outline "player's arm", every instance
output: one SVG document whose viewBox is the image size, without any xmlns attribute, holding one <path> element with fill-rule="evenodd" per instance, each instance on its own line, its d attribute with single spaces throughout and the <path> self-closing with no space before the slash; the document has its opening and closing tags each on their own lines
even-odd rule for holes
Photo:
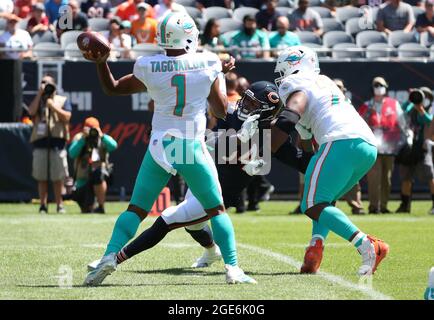
<svg viewBox="0 0 434 320">
<path fill-rule="evenodd" d="M 227 112 L 227 96 L 222 93 L 220 89 L 220 80 L 218 76 L 213 83 L 211 87 L 210 93 L 208 97 L 209 107 L 210 110 L 213 116 L 220 119 L 225 119 Z"/>
<path fill-rule="evenodd" d="M 112 96 L 119 95 L 129 95 L 147 90 L 144 84 L 132 74 L 128 74 L 117 80 L 113 76 L 107 62 L 107 59 L 111 53 L 107 53 L 104 57 L 99 55 L 97 57 L 93 56 L 90 52 L 82 54 L 85 58 L 96 63 L 97 73 L 104 92 L 108 95 Z"/>
<path fill-rule="evenodd" d="M 296 91 L 287 98 L 285 106 L 281 113 L 278 116 L 276 120 L 272 122 L 271 127 L 271 150 L 274 154 L 280 148 L 287 139 L 290 134 L 295 130 L 295 127 L 299 120 L 301 116 L 305 111 L 307 103 L 307 97 L 305 93 L 301 91 Z"/>
</svg>

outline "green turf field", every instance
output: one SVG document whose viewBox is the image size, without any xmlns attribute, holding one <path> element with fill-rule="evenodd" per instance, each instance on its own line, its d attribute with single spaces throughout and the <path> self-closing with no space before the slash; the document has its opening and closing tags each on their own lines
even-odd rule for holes
<svg viewBox="0 0 434 320">
<path fill-rule="evenodd" d="M 380 267 L 372 281 L 372 286 L 360 285 L 356 274 L 361 258 L 352 246 L 334 235 L 330 236 L 327 242 L 321 275 L 299 275 L 297 266 L 303 257 L 304 248 L 310 237 L 310 221 L 304 216 L 288 216 L 287 212 L 295 207 L 295 202 L 263 202 L 261 212 L 241 215 L 231 214 L 235 227 L 241 267 L 258 281 L 258 285 L 226 285 L 224 281 L 223 262 L 218 263 L 207 269 L 195 270 L 188 268 L 196 258 L 202 254 L 202 250 L 183 229 L 172 232 L 156 247 L 122 264 L 115 273 L 108 277 L 101 288 L 87 288 L 81 286 L 86 273 L 86 264 L 102 255 L 117 214 L 127 206 L 121 203 L 108 203 L 106 215 L 80 215 L 75 205 L 67 206 L 68 213 L 64 215 L 51 214 L 42 216 L 38 214 L 36 205 L 0 204 L 0 244 L 1 248 L 0 271 L 0 299 L 422 299 L 427 282 L 429 269 L 434 265 L 434 217 L 427 214 L 430 202 L 413 202 L 413 214 L 356 216 L 351 217 L 362 230 L 386 240 L 391 246 L 390 254 Z M 68 284 L 60 275 L 65 271 L 72 270 L 72 288 L 59 286 L 59 282 Z M 149 226 L 155 218 L 148 218 L 143 224 L 141 230 Z M 394 209 L 399 205 L 393 201 L 389 208 Z M 345 204 L 340 203 L 342 209 L 349 211 Z"/>
</svg>

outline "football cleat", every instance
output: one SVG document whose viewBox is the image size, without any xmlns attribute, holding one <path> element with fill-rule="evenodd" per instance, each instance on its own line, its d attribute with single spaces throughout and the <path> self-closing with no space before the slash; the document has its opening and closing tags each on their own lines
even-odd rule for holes
<svg viewBox="0 0 434 320">
<path fill-rule="evenodd" d="M 88 264 L 87 267 L 88 272 L 92 271 L 96 269 L 101 260 L 102 259 L 97 259 L 99 260 L 96 260 Z"/>
<path fill-rule="evenodd" d="M 322 239 L 313 239 L 313 243 L 310 244 L 306 249 L 303 265 L 301 266 L 300 273 L 305 274 L 315 274 L 319 270 L 322 260 L 324 247 Z"/>
<path fill-rule="evenodd" d="M 367 235 L 367 239 L 364 239 L 362 243 L 358 249 L 357 249 L 362 256 L 362 265 L 359 269 L 359 276 L 374 274 L 377 268 L 381 261 L 385 258 L 389 251 L 389 245 L 383 241 L 374 237 L 370 235 Z"/>
<path fill-rule="evenodd" d="M 197 259 L 195 263 L 192 264 L 191 268 L 205 268 L 211 266 L 213 263 L 222 259 L 222 256 L 219 248 L 216 244 L 212 249 L 205 249 L 205 251 L 201 257 Z"/>
<path fill-rule="evenodd" d="M 117 266 L 116 253 L 110 253 L 102 258 L 100 262 L 97 266 L 93 271 L 89 272 L 84 282 L 84 286 L 97 286 L 101 284 L 107 276 L 116 270 Z"/>
<path fill-rule="evenodd" d="M 257 284 L 257 281 L 251 277 L 247 276 L 241 268 L 237 266 L 225 265 L 226 275 L 226 282 L 229 284 Z"/>
</svg>

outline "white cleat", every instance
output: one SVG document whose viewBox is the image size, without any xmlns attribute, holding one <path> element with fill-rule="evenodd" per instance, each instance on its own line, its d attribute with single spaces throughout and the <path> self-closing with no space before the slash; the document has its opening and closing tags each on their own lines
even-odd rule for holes
<svg viewBox="0 0 434 320">
<path fill-rule="evenodd" d="M 363 241 L 359 248 L 357 249 L 361 255 L 362 257 L 362 264 L 360 267 L 358 272 L 359 276 L 371 275 L 373 274 L 373 270 L 375 266 L 376 260 L 376 254 L 374 245 L 370 242 L 368 238 L 366 237 Z"/>
<path fill-rule="evenodd" d="M 102 259 L 97 259 L 99 260 L 95 260 L 87 265 L 87 269 L 89 273 L 90 272 L 96 269 L 101 260 Z"/>
<path fill-rule="evenodd" d="M 239 267 L 237 266 L 225 265 L 226 273 L 226 282 L 229 284 L 246 284 L 244 283 L 251 284 L 257 284 L 256 280 L 246 275 L 243 270 Z"/>
<path fill-rule="evenodd" d="M 84 286 L 97 286 L 101 284 L 107 276 L 116 270 L 117 266 L 116 253 L 111 253 L 108 255 L 104 256 L 96 267 L 93 271 L 89 272 L 84 282 Z"/>
<path fill-rule="evenodd" d="M 192 264 L 191 268 L 205 268 L 211 266 L 213 263 L 222 259 L 222 256 L 219 247 L 215 244 L 213 247 L 209 249 L 205 249 L 205 251 L 201 257 L 197 259 L 195 263 Z"/>
</svg>

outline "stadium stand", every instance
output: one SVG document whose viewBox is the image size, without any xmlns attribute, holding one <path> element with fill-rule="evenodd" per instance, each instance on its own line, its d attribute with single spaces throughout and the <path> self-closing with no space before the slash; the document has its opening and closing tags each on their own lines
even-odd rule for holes
<svg viewBox="0 0 434 320">
<path fill-rule="evenodd" d="M 321 45 L 316 43 L 303 43 L 303 45 L 304 45 L 315 50 L 317 53 L 318 57 L 326 57 L 328 56 L 326 51 L 322 50 L 325 48 Z"/>
<path fill-rule="evenodd" d="M 239 21 L 243 21 L 243 19 L 246 15 L 250 15 L 255 16 L 259 11 L 258 9 L 250 7 L 242 7 L 235 9 L 233 12 L 233 18 Z"/>
<path fill-rule="evenodd" d="M 226 18 L 230 18 L 232 15 L 231 11 L 225 8 L 219 7 L 207 7 L 209 8 L 205 8 L 202 14 L 203 18 L 206 20 L 213 18 L 217 19 Z"/>
<path fill-rule="evenodd" d="M 65 49 L 68 44 L 71 43 L 75 43 L 77 38 L 82 32 L 81 31 L 77 31 L 71 30 L 73 31 L 68 31 L 63 33 L 60 38 L 60 44 L 63 50 L 64 49 Z"/>
<path fill-rule="evenodd" d="M 109 28 L 110 21 L 109 19 L 101 18 L 90 18 L 92 19 L 88 19 L 88 22 L 89 26 L 92 31 L 101 31 L 108 30 Z"/>
<path fill-rule="evenodd" d="M 398 48 L 398 57 L 401 58 L 427 58 L 431 55 L 430 54 L 429 50 L 425 47 L 417 43 L 402 43 Z"/>
<path fill-rule="evenodd" d="M 64 55 L 63 51 L 61 47 L 58 43 L 45 42 L 41 42 L 36 44 L 33 49 L 33 53 L 36 58 L 48 58 L 59 57 L 63 57 Z"/>
<path fill-rule="evenodd" d="M 366 57 L 367 59 L 386 58 L 393 56 L 393 54 L 392 50 L 394 50 L 394 48 L 386 43 L 370 43 L 366 48 Z"/>
<path fill-rule="evenodd" d="M 144 43 L 139 43 L 141 44 L 137 44 L 131 49 L 132 54 L 132 58 L 136 58 L 140 56 L 148 56 L 153 55 L 164 52 L 161 48 L 154 44 Z"/>
<path fill-rule="evenodd" d="M 353 18 L 357 18 L 362 16 L 362 12 L 360 8 L 352 7 L 349 6 L 345 7 L 340 7 L 336 9 L 336 19 L 345 24 L 349 19 Z"/>
<path fill-rule="evenodd" d="M 243 25 L 242 22 L 231 18 L 223 18 L 216 21 L 220 24 L 220 31 L 222 34 L 227 32 L 232 31 L 239 30 L 242 26 Z"/>
<path fill-rule="evenodd" d="M 361 28 L 360 19 L 359 17 L 355 17 L 347 20 L 345 24 L 345 32 L 350 35 L 354 37 L 355 37 L 357 33 L 367 30 Z M 374 29 L 374 25 L 372 23 L 371 25 L 368 25 L 366 26 L 370 28 L 368 29 Z"/>
<path fill-rule="evenodd" d="M 360 50 L 355 44 L 351 43 L 339 43 L 333 46 L 332 57 L 336 59 L 355 58 L 363 58 L 363 54 Z M 355 51 L 347 49 L 359 49 L 358 51 L 354 50 Z"/>
<path fill-rule="evenodd" d="M 276 10 L 281 14 L 285 16 L 287 16 L 291 14 L 293 10 L 292 8 L 288 7 L 276 7 Z"/>
<path fill-rule="evenodd" d="M 185 6 L 185 8 L 187 12 L 193 19 L 197 19 L 202 18 L 202 12 L 198 9 L 195 7 L 189 6 Z"/>
<path fill-rule="evenodd" d="M 64 54 L 65 59 L 71 59 L 73 60 L 82 58 L 82 55 L 80 50 L 75 42 L 74 42 L 67 44 L 67 45 L 65 49 Z"/>
<path fill-rule="evenodd" d="M 331 12 L 330 10 L 324 7 L 316 6 L 310 6 L 311 9 L 316 11 L 321 17 L 322 18 L 330 18 L 332 17 Z"/>
<path fill-rule="evenodd" d="M 402 44 L 407 43 L 416 43 L 418 42 L 415 33 L 408 33 L 401 30 L 395 30 L 397 31 L 393 31 L 389 34 L 388 41 L 389 45 L 393 46 L 394 47 L 398 47 Z"/>
<path fill-rule="evenodd" d="M 358 47 L 365 48 L 371 43 L 387 43 L 387 39 L 385 35 L 383 33 L 373 30 L 366 30 L 368 31 L 363 31 L 359 32 L 356 36 L 356 43 Z"/>
<path fill-rule="evenodd" d="M 296 32 L 295 32 L 299 37 L 302 44 L 311 43 L 322 44 L 322 40 L 321 39 L 318 35 L 313 32 L 307 31 L 298 31 Z"/>
<path fill-rule="evenodd" d="M 38 32 L 34 34 L 32 38 L 33 44 L 42 43 L 52 43 L 57 42 L 56 39 L 55 35 L 50 31 L 41 31 L 43 32 Z"/>
<path fill-rule="evenodd" d="M 323 29 L 325 33 L 329 32 L 330 31 L 344 31 L 344 27 L 343 24 L 334 18 L 324 18 L 323 20 L 322 18 L 323 25 Z"/>
<path fill-rule="evenodd" d="M 323 46 L 329 48 L 331 48 L 340 43 L 354 43 L 354 39 L 349 35 L 343 31 L 330 31 L 323 35 Z"/>
</svg>

